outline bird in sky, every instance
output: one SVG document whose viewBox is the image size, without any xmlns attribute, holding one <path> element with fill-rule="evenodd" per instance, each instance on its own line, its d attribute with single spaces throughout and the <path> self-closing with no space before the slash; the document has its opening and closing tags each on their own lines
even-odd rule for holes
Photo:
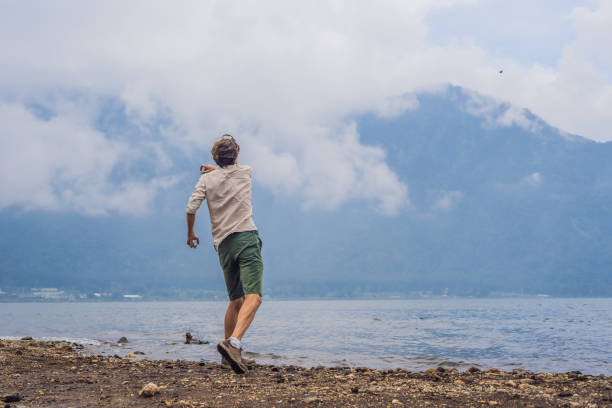
<svg viewBox="0 0 612 408">
<path fill-rule="evenodd" d="M 503 70 L 499 70 L 499 74 L 503 74 Z"/>
</svg>

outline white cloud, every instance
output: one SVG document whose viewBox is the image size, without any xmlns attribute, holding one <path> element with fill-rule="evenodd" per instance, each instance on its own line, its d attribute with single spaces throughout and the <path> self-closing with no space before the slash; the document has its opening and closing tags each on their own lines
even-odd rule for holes
<svg viewBox="0 0 612 408">
<path fill-rule="evenodd" d="M 541 173 L 537 172 L 536 172 L 524 177 L 521 182 L 521 184 L 532 187 L 534 187 L 538 186 L 542 184 L 542 177 Z"/>
<path fill-rule="evenodd" d="M 401 115 L 407 111 L 412 110 L 418 108 L 419 104 L 418 97 L 414 94 L 406 94 L 399 96 L 392 96 L 386 99 L 378 108 L 378 113 L 379 117 L 386 118 L 392 118 Z"/>
<path fill-rule="evenodd" d="M 110 211 L 136 215 L 146 213 L 151 200 L 160 189 L 166 188 L 175 181 L 172 177 L 152 178 L 143 182 L 125 181 L 117 184 L 110 182 L 111 173 L 125 157 L 133 154 L 130 146 L 124 143 L 108 140 L 103 134 L 92 129 L 88 122 L 64 112 L 48 120 L 40 120 L 19 104 L 0 104 L 0 122 L 3 126 L 0 132 L 1 149 L 0 154 L 0 208 L 18 205 L 27 210 L 38 209 L 60 210 L 68 209 L 90 214 L 104 214 Z"/>
<path fill-rule="evenodd" d="M 602 71 L 606 72 L 609 76 L 612 72 L 612 53 L 609 49 L 610 43 L 612 36 L 612 3 L 609 1 L 600 1 L 599 7 L 593 8 L 577 7 L 571 14 L 571 18 L 576 28 L 577 34 L 577 39 L 572 46 L 585 59 L 600 67 Z"/>
<path fill-rule="evenodd" d="M 485 123 L 490 126 L 517 126 L 536 133 L 541 127 L 539 120 L 528 118 L 525 109 L 496 100 L 490 97 L 466 90 L 467 100 L 463 102 L 461 108 L 465 111 L 475 116 L 479 116 L 485 119 Z"/>
<path fill-rule="evenodd" d="M 242 157 L 257 167 L 258 180 L 279 194 L 302 194 L 307 206 L 333 208 L 350 199 L 367 200 L 387 214 L 409 205 L 408 189 L 384 163 L 384 151 L 362 145 L 346 119 L 355 113 L 372 111 L 384 116 L 393 116 L 415 106 L 414 99 L 397 97 L 440 87 L 451 82 L 513 105 L 497 121 L 503 125 L 530 126 L 520 108 L 528 108 L 554 126 L 598 140 L 612 139 L 612 87 L 609 76 L 612 17 L 609 3 L 601 2 L 597 9 L 578 8 L 568 16 L 576 31 L 576 38 L 564 44 L 558 64 L 544 66 L 487 50 L 469 41 L 432 45 L 428 40 L 427 13 L 464 1 L 387 1 L 287 2 L 278 0 L 261 2 L 229 1 L 224 2 L 200 1 L 167 3 L 159 1 L 55 2 L 51 3 L 5 2 L 0 7 L 0 47 L 3 51 L 3 62 L 0 66 L 0 99 L 21 101 L 61 92 L 115 96 L 125 103 L 131 120 L 145 129 L 162 114 L 172 121 L 158 150 L 169 144 L 188 150 L 195 146 L 207 148 L 215 137 L 228 131 L 236 135 L 245 147 Z M 129 146 L 109 140 L 75 115 L 42 124 L 23 119 L 35 128 L 77 126 L 81 136 L 108 153 L 110 169 Z M 22 191 L 4 205 L 37 201 L 79 207 L 81 201 L 55 194 L 50 179 L 43 179 L 36 194 Z M 19 154 L 38 149 L 54 149 L 39 138 L 11 148 Z M 157 188 L 150 179 L 150 189 L 140 195 L 150 197 Z M 25 183 L 31 177 L 18 172 L 14 176 Z M 118 200 L 108 200 L 109 206 L 119 207 Z M 498 75 L 498 68 L 504 67 L 504 76 Z"/>
<path fill-rule="evenodd" d="M 461 191 L 451 191 L 441 190 L 436 193 L 436 198 L 433 207 L 434 210 L 445 211 L 449 211 L 454 208 L 464 197 L 465 193 Z"/>
<path fill-rule="evenodd" d="M 307 207 L 321 207 L 334 208 L 347 199 L 365 200 L 375 198 L 378 210 L 385 214 L 395 215 L 404 207 L 410 206 L 407 187 L 400 182 L 396 174 L 391 171 L 385 163 L 385 153 L 381 148 L 364 146 L 359 143 L 355 124 L 351 123 L 340 135 L 329 135 L 323 130 L 311 136 L 316 141 L 304 145 L 302 149 L 304 153 L 304 162 L 310 164 L 308 168 L 308 180 L 305 184 L 306 202 Z"/>
</svg>

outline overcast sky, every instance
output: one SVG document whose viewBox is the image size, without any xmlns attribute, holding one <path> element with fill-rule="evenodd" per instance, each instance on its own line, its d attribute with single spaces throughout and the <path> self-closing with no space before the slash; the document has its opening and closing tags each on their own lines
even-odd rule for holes
<svg viewBox="0 0 612 408">
<path fill-rule="evenodd" d="M 410 206 L 409 190 L 387 166 L 383 149 L 362 145 L 351 116 L 365 111 L 392 117 L 418 105 L 414 93 L 443 89 L 446 84 L 458 85 L 515 106 L 500 124 L 525 124 L 519 108 L 527 108 L 555 127 L 599 141 L 612 141 L 612 1 L 568 1 L 562 0 L 520 1 L 285 1 L 42 1 L 0 1 L 0 190 L 0 208 L 16 207 L 31 210 L 65 210 L 96 214 L 117 213 L 144 214 L 159 193 L 185 176 L 172 173 L 172 150 L 206 149 L 219 134 L 232 132 L 242 145 L 242 161 L 254 166 L 257 182 L 279 194 L 299 196 L 306 207 L 333 208 L 349 200 L 366 200 L 381 213 L 393 215 Z M 109 100 L 125 113 L 116 124 L 100 125 L 101 117 L 107 118 Z M 156 163 L 149 174 L 133 176 L 130 164 L 144 158 Z"/>
</svg>

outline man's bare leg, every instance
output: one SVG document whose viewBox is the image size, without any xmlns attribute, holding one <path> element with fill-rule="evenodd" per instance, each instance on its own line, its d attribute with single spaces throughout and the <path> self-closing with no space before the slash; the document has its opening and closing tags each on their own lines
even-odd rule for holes
<svg viewBox="0 0 612 408">
<path fill-rule="evenodd" d="M 257 294 L 247 294 L 241 308 L 240 307 L 235 326 L 231 336 L 241 340 L 243 336 L 251 324 L 259 307 L 262 303 L 261 296 Z M 227 331 L 226 334 L 227 337 Z"/>
<path fill-rule="evenodd" d="M 225 339 L 229 338 L 234 330 L 238 319 L 239 313 L 245 301 L 245 296 L 230 301 L 225 315 L 224 323 Z"/>
</svg>

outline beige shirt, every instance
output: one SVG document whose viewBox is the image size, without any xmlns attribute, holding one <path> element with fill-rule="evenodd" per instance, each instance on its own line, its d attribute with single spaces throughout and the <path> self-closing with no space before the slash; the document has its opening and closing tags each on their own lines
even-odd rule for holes
<svg viewBox="0 0 612 408">
<path fill-rule="evenodd" d="M 207 199 L 215 250 L 217 250 L 222 241 L 229 235 L 236 232 L 257 230 L 252 218 L 251 190 L 252 170 L 249 166 L 237 165 L 219 167 L 213 171 L 202 175 L 197 183 L 186 207 L 186 213 L 195 214 L 201 205 L 203 200 Z"/>
</svg>

